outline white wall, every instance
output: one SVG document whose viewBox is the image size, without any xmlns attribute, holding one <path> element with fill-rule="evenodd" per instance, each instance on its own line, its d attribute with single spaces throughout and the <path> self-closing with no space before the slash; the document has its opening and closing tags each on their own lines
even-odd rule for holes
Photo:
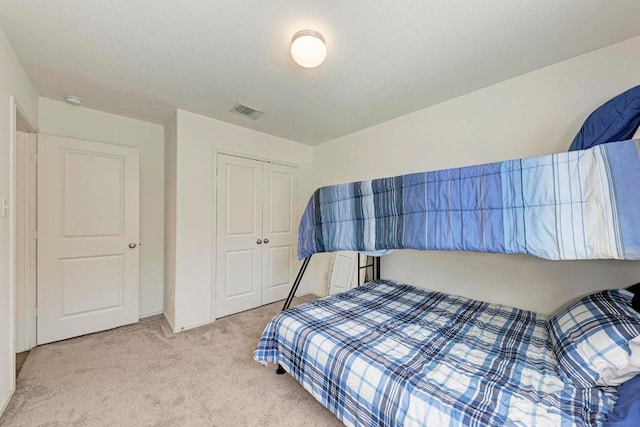
<svg viewBox="0 0 640 427">
<path fill-rule="evenodd" d="M 41 133 L 109 143 L 138 148 L 140 153 L 140 236 L 142 245 L 140 247 L 140 317 L 163 312 L 164 256 L 164 130 L 163 126 L 86 108 L 73 106 L 62 102 L 40 97 L 40 129 Z"/>
<path fill-rule="evenodd" d="M 573 137 L 588 114 L 607 99 L 633 86 L 640 84 L 640 36 L 500 83 L 495 85 L 314 147 L 314 186 L 474 164 L 566 151 Z M 458 253 L 399 251 L 382 259 L 382 276 L 434 289 L 548 313 L 572 298 L 595 289 L 624 286 L 640 280 L 640 263 L 608 261 L 552 262 L 528 256 Z M 312 261 L 326 269 L 329 258 L 325 256 Z"/>
<path fill-rule="evenodd" d="M 38 96 L 36 91 L 21 66 L 6 37 L 4 32 L 0 27 L 0 200 L 9 200 L 11 191 L 11 148 L 12 144 L 10 132 L 13 114 L 10 110 L 10 97 L 13 96 L 20 105 L 30 121 L 37 125 L 38 121 Z M 14 340 L 13 331 L 14 326 L 13 317 L 13 308 L 10 304 L 13 292 L 10 274 L 10 222 L 8 214 L 5 218 L 0 215 L 0 413 L 3 411 L 11 396 L 15 385 L 15 379 L 13 345 L 10 344 Z"/>
<path fill-rule="evenodd" d="M 215 186 L 213 170 L 214 163 L 212 156 L 215 148 L 222 150 L 299 165 L 299 204 L 296 220 L 300 218 L 306 199 L 311 191 L 312 148 L 307 146 L 281 138 L 240 127 L 181 110 L 177 110 L 177 148 L 175 240 L 175 330 L 181 330 L 212 321 L 215 315 L 212 311 L 212 258 L 213 214 L 215 207 L 212 197 Z M 304 285 L 309 286 L 312 280 L 307 280 Z M 299 293 L 305 292 L 302 286 Z"/>
<path fill-rule="evenodd" d="M 177 112 L 172 117 L 165 125 L 165 258 L 165 266 L 164 272 L 165 276 L 164 297 L 164 314 L 173 329 L 175 329 L 175 310 L 174 297 L 175 293 L 176 253 L 176 185 L 177 161 Z"/>
</svg>

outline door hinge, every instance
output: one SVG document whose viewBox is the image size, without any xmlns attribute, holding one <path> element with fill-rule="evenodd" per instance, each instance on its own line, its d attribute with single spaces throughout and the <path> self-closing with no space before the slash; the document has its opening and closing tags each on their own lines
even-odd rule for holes
<svg viewBox="0 0 640 427">
<path fill-rule="evenodd" d="M 31 238 L 37 240 L 38 238 L 38 230 L 31 230 Z"/>
<path fill-rule="evenodd" d="M 31 156 L 31 161 L 37 163 L 39 160 L 39 153 L 37 152 L 32 152 L 30 158 Z"/>
</svg>

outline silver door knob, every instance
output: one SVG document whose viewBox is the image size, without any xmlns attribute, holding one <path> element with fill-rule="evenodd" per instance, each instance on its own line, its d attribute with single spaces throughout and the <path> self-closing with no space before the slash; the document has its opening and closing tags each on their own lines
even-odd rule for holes
<svg viewBox="0 0 640 427">
<path fill-rule="evenodd" d="M 137 244 L 135 243 L 129 243 L 128 246 L 130 249 L 133 249 L 137 247 Z"/>
<path fill-rule="evenodd" d="M 265 238 L 263 242 L 266 244 L 270 243 L 269 242 L 269 239 Z"/>
<path fill-rule="evenodd" d="M 260 239 L 259 238 L 256 242 L 258 245 L 262 243 L 262 240 Z"/>
</svg>

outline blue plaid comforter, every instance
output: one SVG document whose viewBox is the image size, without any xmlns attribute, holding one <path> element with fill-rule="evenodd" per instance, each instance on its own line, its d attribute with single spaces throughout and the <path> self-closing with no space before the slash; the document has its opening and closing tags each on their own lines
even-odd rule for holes
<svg viewBox="0 0 640 427">
<path fill-rule="evenodd" d="M 640 158 L 638 154 L 640 141 L 626 141 L 599 145 L 591 149 L 524 159 L 330 186 L 316 190 L 306 208 L 299 227 L 298 255 L 301 260 L 315 253 L 345 250 L 368 252 L 408 248 L 422 250 L 447 250 L 530 254 L 549 259 L 640 259 Z"/>
<path fill-rule="evenodd" d="M 602 423 L 614 401 L 614 392 L 598 388 L 578 389 L 561 381 L 545 325 L 548 318 L 531 312 L 420 289 L 390 281 L 374 281 L 350 291 L 292 308 L 278 315 L 267 326 L 254 355 L 255 361 L 279 363 L 319 401 L 348 426 L 594 426 Z"/>
</svg>

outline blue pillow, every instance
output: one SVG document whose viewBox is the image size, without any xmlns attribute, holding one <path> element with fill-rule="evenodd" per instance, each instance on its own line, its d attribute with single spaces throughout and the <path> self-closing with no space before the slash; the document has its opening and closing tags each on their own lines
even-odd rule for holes
<svg viewBox="0 0 640 427">
<path fill-rule="evenodd" d="M 599 144 L 616 141 L 621 141 L 631 139 L 640 124 L 640 86 L 637 86 L 619 95 L 608 101 L 589 115 L 570 146 L 569 151 L 587 149 Z"/>
<path fill-rule="evenodd" d="M 608 420 L 603 427 L 629 427 L 633 426 L 637 427 L 640 423 L 640 374 L 619 386 L 618 391 L 619 397 L 615 404 L 612 412 L 608 416 Z"/>
<path fill-rule="evenodd" d="M 617 386 L 635 373 L 640 373 L 640 368 L 631 363 L 630 357 L 631 351 L 629 342 L 640 335 L 640 315 L 631 307 L 633 295 L 631 292 L 618 290 L 605 290 L 588 295 L 560 311 L 549 319 L 547 326 L 553 348 L 557 357 L 559 374 L 565 383 L 570 383 L 579 388 L 590 388 L 598 386 Z"/>
</svg>

